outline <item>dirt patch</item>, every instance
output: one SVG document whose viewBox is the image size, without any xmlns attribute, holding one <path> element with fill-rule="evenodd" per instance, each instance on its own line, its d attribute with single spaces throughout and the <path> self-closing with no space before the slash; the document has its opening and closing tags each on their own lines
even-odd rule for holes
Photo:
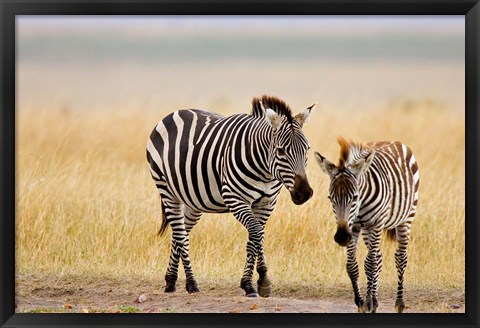
<svg viewBox="0 0 480 328">
<path fill-rule="evenodd" d="M 166 294 L 158 284 L 151 281 L 129 281 L 113 279 L 99 279 L 75 277 L 27 276 L 17 276 L 16 287 L 16 312 L 100 312 L 119 313 L 123 312 L 170 313 L 291 313 L 353 313 L 357 311 L 348 285 L 337 288 L 319 290 L 314 287 L 302 286 L 294 286 L 289 289 L 276 288 L 271 298 L 245 298 L 241 290 L 230 284 L 214 285 L 205 284 L 200 293 L 190 295 L 184 290 L 183 282 L 179 280 L 177 293 Z M 406 312 L 452 312 L 465 313 L 464 292 L 456 289 L 444 290 L 417 290 L 408 290 Z M 381 292 L 378 312 L 387 313 L 395 311 L 393 307 L 395 292 L 393 289 Z"/>
</svg>

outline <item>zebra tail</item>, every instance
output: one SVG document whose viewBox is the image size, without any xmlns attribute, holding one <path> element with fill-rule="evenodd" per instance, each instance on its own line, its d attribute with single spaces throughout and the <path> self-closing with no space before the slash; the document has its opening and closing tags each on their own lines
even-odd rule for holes
<svg viewBox="0 0 480 328">
<path fill-rule="evenodd" d="M 166 230 L 168 226 L 168 225 L 165 212 L 165 208 L 163 202 L 161 203 L 162 211 L 162 221 L 161 226 L 158 233 L 159 236 L 163 235 Z"/>
<path fill-rule="evenodd" d="M 386 239 L 391 242 L 396 241 L 396 228 L 388 230 L 386 230 Z"/>
</svg>

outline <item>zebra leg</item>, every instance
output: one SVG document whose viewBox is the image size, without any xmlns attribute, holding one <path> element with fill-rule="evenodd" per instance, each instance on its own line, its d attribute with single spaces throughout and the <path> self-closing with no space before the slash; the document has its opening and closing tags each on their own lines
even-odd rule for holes
<svg viewBox="0 0 480 328">
<path fill-rule="evenodd" d="M 259 246 L 261 242 L 263 234 L 263 229 L 260 223 L 252 216 L 244 225 L 248 231 L 248 239 L 246 249 L 246 261 L 244 270 L 241 281 L 240 286 L 245 292 L 247 297 L 255 297 L 259 296 L 253 285 L 252 278 L 253 280 L 253 271 L 255 264 L 256 259 L 258 254 Z M 264 274 L 266 277 L 266 270 Z M 264 282 L 268 284 L 268 281 Z"/>
<path fill-rule="evenodd" d="M 263 228 L 260 222 L 255 218 L 249 205 L 236 203 L 236 205 L 229 205 L 235 217 L 248 231 L 248 239 L 246 249 L 246 260 L 244 270 L 240 284 L 240 286 L 245 292 L 247 297 L 258 297 L 258 293 L 253 286 L 252 280 L 255 263 L 260 246 L 263 234 Z"/>
<path fill-rule="evenodd" d="M 354 293 L 354 301 L 358 308 L 358 312 L 363 312 L 363 306 L 364 302 L 361 296 L 358 285 L 358 280 L 359 274 L 358 265 L 356 257 L 357 244 L 358 238 L 358 233 L 352 233 L 352 238 L 350 242 L 347 247 L 347 256 L 346 269 L 349 277 L 351 281 Z"/>
<path fill-rule="evenodd" d="M 183 213 L 181 204 L 175 198 L 170 191 L 166 181 L 161 171 L 156 171 L 151 168 L 152 177 L 155 182 L 161 198 L 162 213 L 163 219 L 162 226 L 160 229 L 159 234 L 163 233 L 166 227 L 173 222 L 176 222 L 183 219 Z M 179 255 L 177 242 L 172 232 L 170 256 L 167 270 L 165 277 L 166 285 L 164 291 L 168 293 L 176 292 L 176 283 L 178 276 Z"/>
<path fill-rule="evenodd" d="M 411 222 L 406 222 L 396 227 L 396 231 L 397 247 L 395 254 L 395 261 L 397 270 L 398 278 L 398 283 L 397 294 L 395 304 L 395 308 L 397 313 L 402 313 L 405 307 L 403 296 L 403 284 L 404 274 L 407 264 L 407 247 L 409 242 L 410 230 Z"/>
<path fill-rule="evenodd" d="M 181 255 L 186 277 L 186 289 L 188 293 L 192 293 L 200 291 L 194 276 L 189 257 L 189 235 L 192 228 L 193 228 L 200 218 L 202 213 L 199 211 L 191 209 L 192 208 L 185 207 L 185 227 L 186 235 L 184 239 Z"/>
<path fill-rule="evenodd" d="M 181 244 L 185 231 L 183 222 L 184 220 L 183 206 L 177 201 L 172 198 L 168 198 L 162 193 L 162 204 L 166 221 L 172 228 L 172 240 L 170 256 L 168 267 L 165 276 L 166 286 L 164 291 L 168 293 L 175 292 L 176 290 L 176 283 L 178 276 L 178 267 L 182 249 Z"/>
<path fill-rule="evenodd" d="M 261 202 L 265 205 L 268 204 L 267 208 L 260 208 L 263 207 L 259 204 L 255 204 L 252 206 L 252 210 L 256 219 L 259 221 L 262 227 L 260 245 L 258 251 L 256 268 L 259 275 L 259 279 L 257 280 L 257 284 L 258 292 L 261 297 L 269 297 L 271 293 L 271 282 L 267 274 L 268 270 L 264 252 L 264 231 L 265 225 L 273 210 L 274 206 L 276 202 L 276 195 L 273 200 L 269 200 L 266 202 Z"/>
<path fill-rule="evenodd" d="M 261 297 L 269 297 L 271 293 L 271 282 L 267 274 L 267 270 L 268 272 L 264 251 L 264 224 L 262 224 L 261 238 L 260 245 L 258 252 L 257 261 L 257 272 L 259 275 L 259 279 L 257 280 L 257 284 L 258 292 Z"/>
<path fill-rule="evenodd" d="M 367 278 L 367 293 L 363 307 L 365 313 L 375 313 L 378 306 L 378 300 L 377 302 L 378 293 L 379 277 L 382 267 L 382 258 L 379 245 L 380 247 L 381 234 L 383 230 L 383 227 L 376 227 L 375 230 L 367 231 L 364 232 L 363 237 L 368 249 L 368 253 L 364 265 Z"/>
<path fill-rule="evenodd" d="M 378 299 L 379 281 L 379 277 L 383 267 L 383 263 L 382 254 L 380 248 L 378 248 L 377 255 L 377 268 L 374 282 L 375 281 L 372 294 L 373 294 L 372 300 L 373 304 L 373 309 L 372 313 L 375 313 L 378 306 Z"/>
</svg>

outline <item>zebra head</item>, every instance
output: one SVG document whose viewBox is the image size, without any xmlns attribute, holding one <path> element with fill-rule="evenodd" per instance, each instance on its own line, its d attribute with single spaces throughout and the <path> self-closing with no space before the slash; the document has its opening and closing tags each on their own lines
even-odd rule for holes
<svg viewBox="0 0 480 328">
<path fill-rule="evenodd" d="M 310 147 L 302 129 L 303 125 L 307 120 L 312 111 L 315 107 L 316 103 L 306 109 L 294 117 L 290 115 L 285 116 L 280 114 L 270 108 L 266 108 L 260 99 L 260 104 L 265 114 L 265 118 L 272 128 L 272 136 L 268 161 L 270 174 L 284 185 L 290 193 L 293 203 L 300 206 L 313 196 L 313 191 L 310 186 L 306 175 L 307 153 Z"/>
<path fill-rule="evenodd" d="M 375 151 L 371 151 L 363 157 L 357 159 L 351 163 L 346 164 L 342 160 L 338 167 L 317 152 L 313 153 L 317 162 L 322 170 L 329 175 L 330 179 L 329 195 L 336 221 L 337 229 L 334 239 L 340 246 L 347 246 L 352 237 L 352 231 L 358 233 L 360 229 L 359 225 L 354 224 L 359 212 L 361 201 L 359 194 L 359 181 L 362 176 L 368 169 L 375 155 Z"/>
</svg>

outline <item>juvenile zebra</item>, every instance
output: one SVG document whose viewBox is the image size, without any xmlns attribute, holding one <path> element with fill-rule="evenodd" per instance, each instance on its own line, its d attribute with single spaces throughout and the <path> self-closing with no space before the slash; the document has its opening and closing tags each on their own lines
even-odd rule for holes
<svg viewBox="0 0 480 328">
<path fill-rule="evenodd" d="M 315 151 L 315 157 L 322 170 L 330 176 L 329 198 L 332 204 L 337 226 L 337 230 L 334 239 L 340 246 L 347 246 L 347 259 L 346 268 L 353 287 L 355 303 L 359 312 L 376 312 L 380 272 L 382 268 L 382 256 L 379 246 L 382 233 L 386 229 L 388 238 L 397 240 L 395 259 L 398 276 L 398 284 L 395 308 L 398 313 L 404 312 L 405 304 L 403 298 L 403 283 L 407 260 L 407 246 L 409 241 L 410 227 L 415 215 L 418 200 L 419 174 L 416 160 L 410 148 L 399 142 L 375 142 L 364 144 L 349 142 L 340 137 L 338 141 L 340 145 L 340 155 L 338 167 Z M 357 282 L 359 274 L 356 258 L 357 240 L 360 232 L 368 249 L 368 253 L 365 262 L 365 270 L 367 278 L 367 291 L 365 301 L 361 296 Z"/>
<path fill-rule="evenodd" d="M 270 293 L 270 281 L 267 275 L 267 266 L 264 253 L 264 227 L 275 206 L 282 185 L 288 189 L 293 202 L 299 206 L 311 198 L 313 191 L 308 182 L 305 170 L 309 146 L 302 128 L 316 104 L 310 106 L 294 117 L 289 107 L 280 99 L 268 96 L 253 99 L 251 115 L 238 114 L 227 117 L 201 110 L 192 109 L 173 112 L 160 121 L 151 134 L 147 144 L 147 159 L 152 177 L 160 193 L 163 215 L 160 233 L 164 232 L 168 224 L 173 228 L 170 260 L 165 277 L 166 283 L 165 292 L 175 292 L 179 261 L 181 257 L 186 275 L 186 289 L 190 293 L 199 291 L 191 266 L 189 256 L 189 233 L 204 212 L 213 213 L 232 212 L 235 217 L 248 231 L 248 240 L 246 248 L 246 262 L 240 286 L 250 298 L 259 296 L 252 283 L 254 264 L 260 277 L 257 282 L 260 296 L 268 297 Z"/>
</svg>

